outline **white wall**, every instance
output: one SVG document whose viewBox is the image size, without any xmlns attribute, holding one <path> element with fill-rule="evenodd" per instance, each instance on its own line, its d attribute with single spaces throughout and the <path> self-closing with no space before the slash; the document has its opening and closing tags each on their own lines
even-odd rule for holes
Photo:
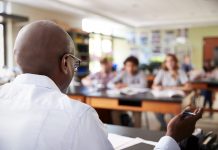
<svg viewBox="0 0 218 150">
<path fill-rule="evenodd" d="M 122 68 L 123 67 L 123 63 L 126 58 L 131 55 L 130 47 L 127 40 L 125 39 L 118 38 L 114 38 L 113 43 L 113 62 L 118 65 L 118 70 Z"/>
<path fill-rule="evenodd" d="M 20 23 L 9 21 L 7 27 L 8 32 L 7 35 L 7 60 L 8 58 L 7 62 L 9 67 L 13 67 L 15 64 L 13 57 L 13 48 L 14 42 L 16 38 L 18 32 L 21 28 L 24 25 L 30 22 L 37 20 L 47 19 L 50 20 L 54 20 L 66 23 L 72 27 L 77 28 L 81 28 L 82 22 L 82 18 L 75 16 L 74 16 L 71 14 L 66 14 L 61 12 L 55 11 L 49 11 L 44 9 L 38 8 L 36 8 L 20 4 L 12 3 L 11 3 L 8 11 L 7 12 L 18 15 L 25 16 L 29 18 L 29 21 L 24 23 Z"/>
</svg>

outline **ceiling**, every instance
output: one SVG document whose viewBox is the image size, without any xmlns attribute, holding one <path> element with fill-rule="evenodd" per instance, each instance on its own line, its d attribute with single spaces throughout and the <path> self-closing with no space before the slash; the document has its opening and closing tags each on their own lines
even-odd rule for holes
<svg viewBox="0 0 218 150">
<path fill-rule="evenodd" d="M 36 5 L 39 7 L 43 7 L 51 10 L 55 3 L 59 6 L 54 9 L 62 9 L 62 11 L 71 11 L 71 13 L 76 13 L 81 15 L 85 17 L 89 17 L 94 15 L 103 17 L 119 23 L 124 24 L 131 27 L 144 27 L 167 26 L 171 25 L 182 26 L 207 25 L 214 24 L 218 24 L 218 0 L 47 0 L 48 5 L 43 4 L 38 1 L 34 3 L 34 0 L 19 0 L 23 3 L 26 3 L 30 5 Z M 18 0 L 13 0 L 16 1 L 20 2 Z"/>
</svg>

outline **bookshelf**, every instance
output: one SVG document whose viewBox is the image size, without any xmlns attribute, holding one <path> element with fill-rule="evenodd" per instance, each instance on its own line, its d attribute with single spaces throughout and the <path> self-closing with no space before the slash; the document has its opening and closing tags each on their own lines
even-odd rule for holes
<svg viewBox="0 0 218 150">
<path fill-rule="evenodd" d="M 71 29 L 67 31 L 69 32 L 68 33 L 74 42 L 75 46 L 75 56 L 76 56 L 82 60 L 81 64 L 77 71 L 75 76 L 75 80 L 80 81 L 81 79 L 89 74 L 89 59 L 90 61 L 89 52 L 89 33 L 83 31 L 78 29 Z"/>
</svg>

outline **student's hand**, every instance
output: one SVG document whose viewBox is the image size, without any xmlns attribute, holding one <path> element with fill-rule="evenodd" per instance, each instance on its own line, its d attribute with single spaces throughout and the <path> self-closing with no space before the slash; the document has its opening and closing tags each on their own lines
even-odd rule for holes
<svg viewBox="0 0 218 150">
<path fill-rule="evenodd" d="M 156 90 L 163 90 L 164 88 L 163 87 L 158 85 L 159 86 L 154 86 L 153 89 Z"/>
<path fill-rule="evenodd" d="M 127 87 L 127 84 L 119 83 L 118 83 L 114 86 L 118 89 L 121 89 Z"/>
<path fill-rule="evenodd" d="M 184 139 L 192 135 L 193 131 L 194 131 L 196 122 L 201 118 L 204 110 L 199 108 L 194 111 L 195 115 L 191 115 L 184 117 L 184 115 L 182 113 L 176 116 L 172 119 L 170 121 L 168 124 L 167 131 L 166 135 L 171 137 L 177 141 L 178 142 L 179 142 Z"/>
</svg>

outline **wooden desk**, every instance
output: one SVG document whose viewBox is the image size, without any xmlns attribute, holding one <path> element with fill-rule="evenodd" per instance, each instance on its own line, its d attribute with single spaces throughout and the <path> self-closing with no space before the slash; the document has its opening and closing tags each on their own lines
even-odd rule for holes
<svg viewBox="0 0 218 150">
<path fill-rule="evenodd" d="M 210 90 L 215 93 L 216 92 L 218 92 L 218 81 L 216 80 L 195 80 L 197 81 L 192 81 L 191 84 L 193 89 L 196 90 Z M 218 112 L 218 109 L 207 109 L 207 108 L 203 111 L 212 112 Z"/>
<path fill-rule="evenodd" d="M 183 98 L 157 98 L 155 97 L 149 92 L 143 94 L 139 94 L 132 96 L 120 95 L 122 94 L 114 95 L 110 95 L 105 91 L 101 91 L 95 92 L 91 91 L 84 87 L 75 87 L 70 91 L 69 90 L 68 95 L 72 98 L 77 98 L 77 97 L 81 100 L 85 99 L 85 103 L 86 103 L 95 108 L 105 109 L 114 110 L 119 110 L 132 111 L 143 112 L 147 111 L 165 113 L 177 114 L 181 112 L 181 103 Z"/>
<path fill-rule="evenodd" d="M 158 101 L 146 99 L 143 100 L 143 99 L 137 103 L 133 101 L 131 101 L 127 102 L 127 101 L 116 98 L 92 97 L 88 96 L 86 99 L 86 103 L 95 108 L 108 109 L 113 110 L 117 110 L 134 111 L 143 112 L 147 111 L 154 112 L 166 113 L 177 114 L 181 112 L 181 102 L 176 102 L 162 101 Z"/>
<path fill-rule="evenodd" d="M 207 89 L 215 91 L 218 91 L 218 81 L 216 80 L 195 80 L 197 81 L 192 81 L 191 84 L 193 89 L 199 90 L 203 89 Z"/>
<path fill-rule="evenodd" d="M 106 124 L 107 129 L 108 133 L 113 133 L 125 136 L 131 137 L 133 138 L 138 137 L 149 140 L 158 142 L 160 138 L 165 135 L 165 132 L 161 131 L 153 131 L 140 128 L 128 127 L 121 126 L 117 125 Z"/>
</svg>

